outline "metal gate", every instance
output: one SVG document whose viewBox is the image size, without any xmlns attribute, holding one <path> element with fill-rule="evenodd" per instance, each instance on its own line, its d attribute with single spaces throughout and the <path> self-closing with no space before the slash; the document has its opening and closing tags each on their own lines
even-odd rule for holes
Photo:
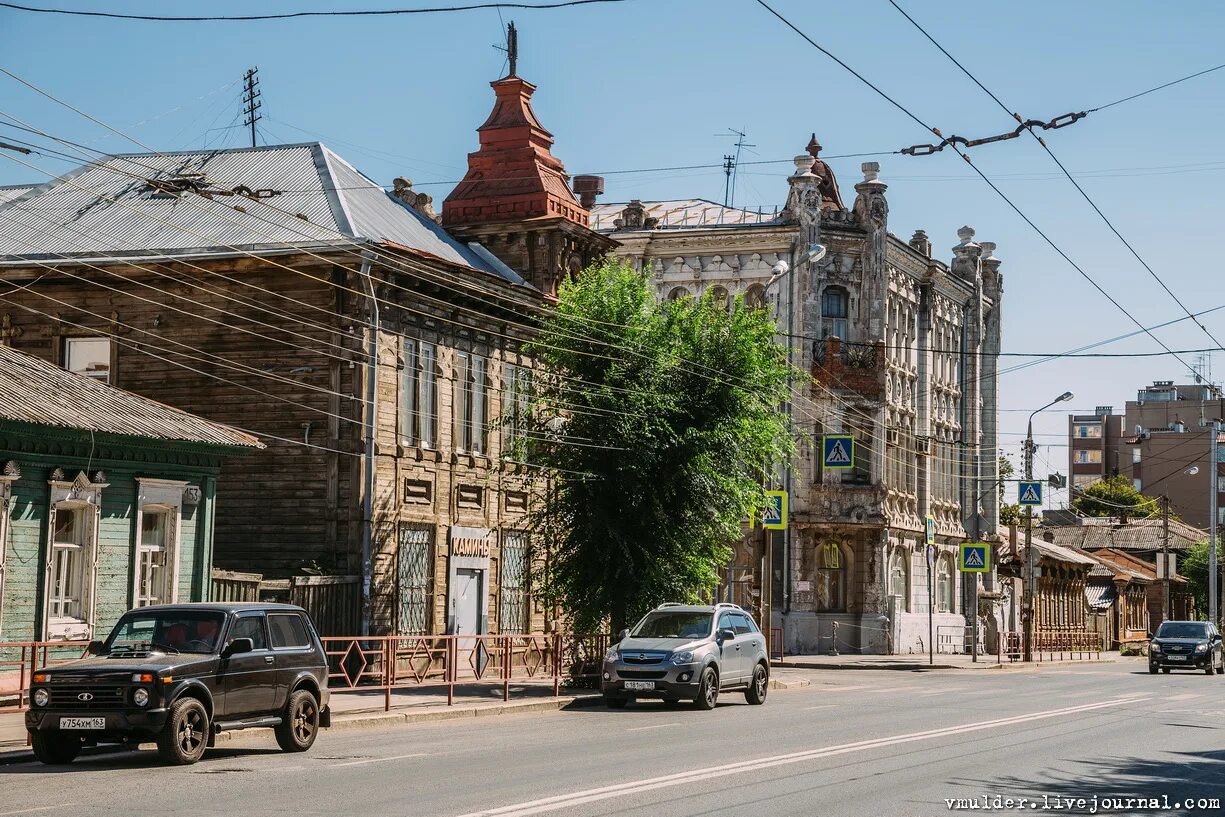
<svg viewBox="0 0 1225 817">
<path fill-rule="evenodd" d="M 432 589 L 432 557 L 434 530 L 433 526 L 402 524 L 400 528 L 397 571 L 398 603 L 397 630 L 400 635 L 416 635 L 427 634 L 430 629 L 430 613 L 433 594 Z"/>
</svg>

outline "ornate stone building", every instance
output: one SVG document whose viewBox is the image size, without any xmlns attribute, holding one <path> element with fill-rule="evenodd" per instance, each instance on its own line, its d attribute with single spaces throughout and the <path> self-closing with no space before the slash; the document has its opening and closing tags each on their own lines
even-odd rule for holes
<svg viewBox="0 0 1225 817">
<path fill-rule="evenodd" d="M 974 588 L 956 570 L 957 545 L 997 530 L 997 379 L 1002 281 L 993 243 L 975 243 L 973 229 L 963 228 L 948 264 L 934 258 L 932 244 L 921 229 L 907 242 L 889 232 L 887 190 L 876 163 L 866 163 L 850 210 L 844 207 L 831 168 L 820 160 L 815 136 L 806 153 L 796 157 L 785 209 L 770 215 L 693 202 L 635 202 L 593 208 L 594 224 L 621 243 L 617 252 L 651 271 L 660 298 L 712 293 L 716 299 L 768 304 L 777 314 L 783 338 L 791 339 L 795 363 L 815 378 L 811 387 L 797 387 L 792 408 L 800 448 L 792 479 L 790 529 L 771 544 L 773 627 L 782 627 L 784 647 L 791 652 L 915 652 L 928 648 L 928 609 L 933 611 L 932 636 L 947 645 L 961 645 Z M 728 595 L 761 611 L 763 533 L 748 533 L 728 571 Z M 820 437 L 835 432 L 855 437 L 854 468 L 839 471 L 822 467 Z M 936 547 L 929 557 L 925 543 L 926 518 L 934 520 Z M 814 265 L 804 258 L 817 243 L 827 251 Z"/>
</svg>

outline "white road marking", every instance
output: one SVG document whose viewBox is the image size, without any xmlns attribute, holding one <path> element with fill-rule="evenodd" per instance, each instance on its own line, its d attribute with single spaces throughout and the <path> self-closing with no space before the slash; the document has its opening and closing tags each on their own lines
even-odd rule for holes
<svg viewBox="0 0 1225 817">
<path fill-rule="evenodd" d="M 694 770 L 658 777 L 606 786 L 467 814 L 462 817 L 527 817 L 630 794 L 699 782 L 707 782 L 715 775 L 744 773 L 838 755 L 875 749 L 899 744 L 940 738 L 1004 726 L 1054 718 L 1149 700 L 1151 697 L 1136 697 L 1013 716 L 943 728 L 802 751 Z"/>
<path fill-rule="evenodd" d="M 947 687 L 949 688 L 926 689 L 918 690 L 915 694 L 928 695 L 941 694 L 948 693 L 959 692 L 965 689 L 964 687 Z"/>
<path fill-rule="evenodd" d="M 837 706 L 836 704 L 825 704 L 827 705 L 822 705 L 806 707 L 803 708 L 804 711 L 820 710 L 824 709 L 833 708 Z"/>
<path fill-rule="evenodd" d="M 19 810 L 0 813 L 0 817 L 10 817 L 13 815 L 19 815 L 64 808 L 79 805 L 74 802 L 50 806 L 36 807 Z"/>
<path fill-rule="evenodd" d="M 412 754 L 379 758 L 371 758 L 360 760 L 334 764 L 329 764 L 329 767 L 334 768 L 345 767 L 375 763 L 423 757 L 427 756 L 428 753 L 414 753 Z M 1 814 L 0 817 L 5 817 Z"/>
<path fill-rule="evenodd" d="M 857 690 L 868 689 L 870 685 L 852 685 L 848 686 L 818 686 L 816 689 L 823 692 L 837 692 Z"/>
<path fill-rule="evenodd" d="M 1181 693 L 1183 694 L 1173 695 L 1166 698 L 1167 701 L 1184 701 L 1202 697 L 1202 694 L 1196 693 Z"/>
<path fill-rule="evenodd" d="M 644 726 L 629 728 L 624 731 L 631 732 L 642 731 L 677 726 L 681 726 L 681 722 L 670 722 L 666 723 Z"/>
</svg>

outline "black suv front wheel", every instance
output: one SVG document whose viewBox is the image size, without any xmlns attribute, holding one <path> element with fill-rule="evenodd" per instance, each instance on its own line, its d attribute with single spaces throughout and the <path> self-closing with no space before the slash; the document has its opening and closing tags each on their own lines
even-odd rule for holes
<svg viewBox="0 0 1225 817">
<path fill-rule="evenodd" d="M 196 698 L 186 697 L 178 700 L 171 707 L 164 727 L 157 737 L 158 750 L 164 760 L 173 765 L 190 765 L 200 760 L 204 753 L 209 737 L 210 723 L 207 711 L 202 703 Z"/>
<path fill-rule="evenodd" d="M 298 690 L 291 695 L 282 718 L 282 723 L 274 728 L 277 743 L 282 750 L 288 752 L 300 752 L 308 750 L 313 744 L 319 731 L 320 710 L 315 696 L 308 690 Z"/>
<path fill-rule="evenodd" d="M 58 765 L 71 763 L 79 754 L 81 747 L 81 740 L 75 736 L 52 731 L 34 731 L 32 735 L 32 749 L 35 756 L 40 762 L 50 765 Z"/>
</svg>

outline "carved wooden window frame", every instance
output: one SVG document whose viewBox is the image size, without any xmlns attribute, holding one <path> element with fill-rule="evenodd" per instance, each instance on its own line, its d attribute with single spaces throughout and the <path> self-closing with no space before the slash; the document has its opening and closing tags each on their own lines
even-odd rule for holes
<svg viewBox="0 0 1225 817">
<path fill-rule="evenodd" d="M 141 477 L 136 477 L 139 488 L 135 521 L 133 570 L 130 597 L 130 607 L 148 606 L 144 600 L 152 596 L 156 601 L 147 603 L 177 603 L 181 568 L 183 494 L 188 485 L 186 481 Z M 142 592 L 142 568 L 145 555 L 155 551 L 143 545 L 144 516 L 152 513 L 163 514 L 167 517 L 166 540 L 164 545 L 165 559 L 162 569 L 163 590 L 157 595 Z"/>
<path fill-rule="evenodd" d="M 103 481 L 94 482 L 83 471 L 72 481 L 54 478 L 49 480 L 50 492 L 46 530 L 47 543 L 43 582 L 43 611 L 41 633 L 42 640 L 86 640 L 92 637 L 96 619 L 96 585 L 98 561 L 98 543 L 102 490 L 109 485 Z M 84 529 L 81 545 L 81 564 L 76 568 L 80 578 L 80 617 L 57 616 L 53 623 L 51 614 L 57 549 L 55 541 L 58 514 L 65 511 L 80 512 Z"/>
</svg>

